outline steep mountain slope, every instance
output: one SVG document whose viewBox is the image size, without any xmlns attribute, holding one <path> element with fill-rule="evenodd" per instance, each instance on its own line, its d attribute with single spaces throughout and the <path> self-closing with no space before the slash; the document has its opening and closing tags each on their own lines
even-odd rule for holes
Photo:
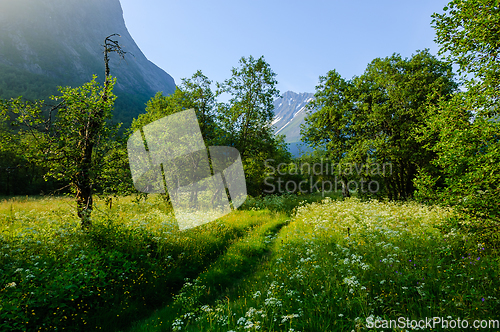
<svg viewBox="0 0 500 332">
<path fill-rule="evenodd" d="M 274 101 L 274 108 L 275 116 L 273 122 L 275 129 L 275 134 L 286 135 L 285 141 L 289 144 L 289 151 L 295 156 L 299 156 L 304 152 L 310 150 L 301 142 L 300 131 L 300 125 L 305 123 L 306 111 L 306 106 L 314 97 L 314 93 L 297 93 L 290 91 L 288 91 L 283 94 L 282 98 L 279 98 Z"/>
<path fill-rule="evenodd" d="M 275 134 L 286 135 L 286 142 L 291 143 L 300 142 L 300 124 L 304 123 L 304 121 L 306 114 L 306 106 L 309 101 L 313 100 L 314 94 L 312 93 L 297 93 L 290 91 L 288 91 L 283 94 L 282 98 L 279 98 L 274 101 L 274 108 L 275 116 L 273 123 L 276 129 Z"/>
<path fill-rule="evenodd" d="M 175 84 L 173 78 L 146 58 L 130 35 L 125 25 L 122 9 L 119 0 L 0 0 L 0 98 L 9 98 L 21 95 L 29 99 L 46 99 L 51 94 L 56 94 L 58 85 L 67 85 L 76 86 L 91 80 L 93 74 L 97 74 L 102 83 L 104 74 L 103 47 L 105 37 L 116 33 L 122 36 L 115 38 L 127 53 L 125 60 L 120 60 L 116 54 L 112 54 L 110 63 L 111 75 L 117 77 L 115 92 L 118 96 L 115 113 L 119 120 L 128 122 L 144 110 L 144 103 L 158 91 L 168 94 L 174 92 Z"/>
</svg>

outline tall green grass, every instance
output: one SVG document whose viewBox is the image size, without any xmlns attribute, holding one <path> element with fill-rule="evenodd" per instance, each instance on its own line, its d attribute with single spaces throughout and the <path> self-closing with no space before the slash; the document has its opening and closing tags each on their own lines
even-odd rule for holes
<svg viewBox="0 0 500 332">
<path fill-rule="evenodd" d="M 148 319 L 135 325 L 132 331 L 157 331 L 170 330 L 173 326 L 182 329 L 184 323 L 188 323 L 191 317 L 201 317 L 205 311 L 211 308 L 205 303 L 219 302 L 230 292 L 241 287 L 241 283 L 244 283 L 244 278 L 259 270 L 260 266 L 266 262 L 266 255 L 270 254 L 270 249 L 278 231 L 289 222 L 283 216 L 265 211 L 261 216 L 264 223 L 249 230 L 247 234 L 231 245 L 228 250 L 196 278 L 191 280 L 187 279 L 179 293 L 174 296 L 172 302 L 161 310 L 156 312 Z M 210 328 L 215 327 L 217 323 L 208 318 L 207 323 Z M 222 317 L 216 318 L 221 322 Z"/>
<path fill-rule="evenodd" d="M 176 318 L 172 321 L 172 315 L 164 315 L 158 328 L 142 325 L 132 331 L 366 331 L 373 324 L 402 318 L 412 320 L 439 317 L 447 319 L 467 319 L 472 326 L 474 320 L 497 319 L 500 308 L 499 289 L 500 291 L 498 252 L 467 234 L 459 234 L 456 229 L 441 230 L 454 214 L 452 210 L 436 207 L 427 207 L 412 203 L 401 204 L 353 199 L 338 201 L 328 200 L 300 206 L 291 222 L 281 230 L 271 245 L 272 255 L 267 263 L 262 264 L 261 269 L 218 299 L 202 300 L 208 289 L 202 278 L 195 282 L 189 281 L 176 296 L 176 301 L 189 304 L 180 308 L 165 308 L 169 312 L 176 312 Z M 388 330 L 398 331 L 405 330 L 400 327 Z M 441 330 L 439 325 L 433 330 Z"/>
<path fill-rule="evenodd" d="M 64 198 L 13 198 L 0 201 L 0 331 L 93 331 L 360 331 L 368 331 L 371 323 L 406 318 L 415 320 L 436 317 L 451 319 L 499 319 L 500 268 L 497 248 L 455 226 L 456 212 L 446 208 L 424 206 L 414 203 L 396 203 L 350 199 L 344 201 L 311 197 L 278 196 L 248 200 L 245 211 L 236 211 L 214 222 L 179 233 L 171 210 L 161 195 L 144 197 L 129 197 L 98 200 L 93 215 L 94 227 L 88 232 L 81 231 L 72 201 Z M 397 332 L 403 328 L 386 328 Z"/>
<path fill-rule="evenodd" d="M 185 278 L 195 278 L 224 252 L 229 245 L 263 222 L 265 213 L 257 211 L 241 213 L 237 211 L 219 220 L 188 231 L 179 232 L 172 213 L 160 196 L 152 196 L 145 200 L 130 197 L 118 199 L 109 207 L 109 201 L 98 201 L 93 216 L 94 227 L 88 232 L 82 232 L 72 202 L 66 199 L 31 199 L 21 198 L 5 200 L 0 204 L 0 330 L 10 331 L 97 330 L 111 331 L 129 326 L 131 322 L 140 318 L 169 301 L 182 286 Z"/>
<path fill-rule="evenodd" d="M 326 198 L 329 198 L 338 200 L 342 199 L 342 194 L 339 192 L 329 192 L 327 193 L 316 193 L 304 195 L 305 194 L 292 194 L 288 193 L 280 195 L 269 195 L 261 197 L 254 197 L 248 196 L 244 203 L 239 209 L 254 211 L 264 209 L 289 215 L 294 213 L 296 207 L 303 204 L 319 202 Z"/>
</svg>

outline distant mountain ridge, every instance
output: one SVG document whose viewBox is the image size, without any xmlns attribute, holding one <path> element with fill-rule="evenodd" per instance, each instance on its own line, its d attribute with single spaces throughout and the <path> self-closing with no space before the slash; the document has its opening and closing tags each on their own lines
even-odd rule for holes
<svg viewBox="0 0 500 332">
<path fill-rule="evenodd" d="M 300 142 L 300 124 L 304 123 L 304 121 L 306 114 L 306 105 L 315 98 L 313 93 L 297 93 L 290 91 L 286 91 L 280 99 L 279 98 L 274 101 L 274 110 L 275 116 L 272 124 L 276 127 L 275 134 L 281 134 L 286 136 L 286 142 L 291 143 Z"/>
<path fill-rule="evenodd" d="M 305 145 L 301 143 L 300 129 L 300 125 L 305 123 L 305 118 L 307 114 L 306 109 L 307 104 L 314 99 L 314 93 L 297 93 L 290 91 L 286 91 L 281 98 L 279 98 L 274 101 L 274 111 L 275 115 L 272 123 L 275 128 L 275 134 L 285 135 L 285 142 L 289 143 L 290 152 L 295 156 L 299 156 L 301 151 L 303 152 L 308 150 Z"/>
<path fill-rule="evenodd" d="M 172 77 L 147 59 L 128 32 L 124 20 L 120 0 L 14 0 L 0 0 L 0 98 L 9 98 L 22 95 L 30 99 L 46 99 L 48 95 L 57 93 L 56 86 L 77 86 L 91 80 L 93 74 L 97 74 L 102 83 L 104 75 L 103 46 L 105 37 L 116 33 L 122 36 L 115 38 L 127 53 L 123 61 L 115 54 L 111 54 L 110 68 L 112 76 L 117 77 L 115 92 L 118 97 L 115 107 L 116 114 L 120 120 L 127 122 L 144 111 L 145 103 L 159 91 L 169 94 L 175 90 L 175 83 Z"/>
</svg>

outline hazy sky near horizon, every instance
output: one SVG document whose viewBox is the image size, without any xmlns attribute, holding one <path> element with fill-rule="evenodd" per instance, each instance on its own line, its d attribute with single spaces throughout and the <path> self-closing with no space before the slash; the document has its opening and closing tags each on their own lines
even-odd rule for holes
<svg viewBox="0 0 500 332">
<path fill-rule="evenodd" d="M 178 1 L 166 0 L 121 0 L 125 22 L 130 33 L 147 58 L 171 75 L 179 85 L 181 78 L 191 77 L 199 68 L 211 80 L 221 82 L 231 76 L 231 67 L 237 67 L 239 59 L 251 55 L 257 58 L 263 55 L 277 76 L 281 93 L 290 90 L 296 92 L 314 92 L 320 75 L 324 75 L 330 70 L 335 69 L 345 78 L 361 75 L 369 62 L 378 57 L 387 57 L 396 52 L 407 58 L 418 50 L 429 48 L 432 54 L 437 55 L 438 47 L 434 42 L 435 32 L 431 25 L 431 16 L 435 11 L 440 13 L 449 0 L 377 0 L 284 1 L 272 0 L 215 0 L 211 1 L 193 0 Z"/>
</svg>

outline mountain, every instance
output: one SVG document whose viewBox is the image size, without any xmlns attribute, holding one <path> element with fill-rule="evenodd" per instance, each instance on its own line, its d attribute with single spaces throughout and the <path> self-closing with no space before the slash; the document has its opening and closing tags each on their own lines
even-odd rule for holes
<svg viewBox="0 0 500 332">
<path fill-rule="evenodd" d="M 57 86 L 78 86 L 91 80 L 93 74 L 97 74 L 99 82 L 103 82 L 104 74 L 103 45 L 105 38 L 113 33 L 122 36 L 114 38 L 127 53 L 123 61 L 114 53 L 110 54 L 110 74 L 118 79 L 114 91 L 118 98 L 115 105 L 115 118 L 129 124 L 131 119 L 144 111 L 145 103 L 159 91 L 169 95 L 176 89 L 173 78 L 146 58 L 129 33 L 124 22 L 123 13 L 119 0 L 0 0 L 0 97 L 5 99 L 22 95 L 28 99 L 46 99 L 53 94 L 57 94 Z"/>
<path fill-rule="evenodd" d="M 272 123 L 276 129 L 274 134 L 286 135 L 285 142 L 289 143 L 290 152 L 295 156 L 299 156 L 303 152 L 307 151 L 309 149 L 301 142 L 300 131 L 300 125 L 305 123 L 306 111 L 306 106 L 314 97 L 314 93 L 297 93 L 290 91 L 286 91 L 281 98 L 279 98 L 274 101 L 274 110 L 275 116 Z"/>
</svg>

